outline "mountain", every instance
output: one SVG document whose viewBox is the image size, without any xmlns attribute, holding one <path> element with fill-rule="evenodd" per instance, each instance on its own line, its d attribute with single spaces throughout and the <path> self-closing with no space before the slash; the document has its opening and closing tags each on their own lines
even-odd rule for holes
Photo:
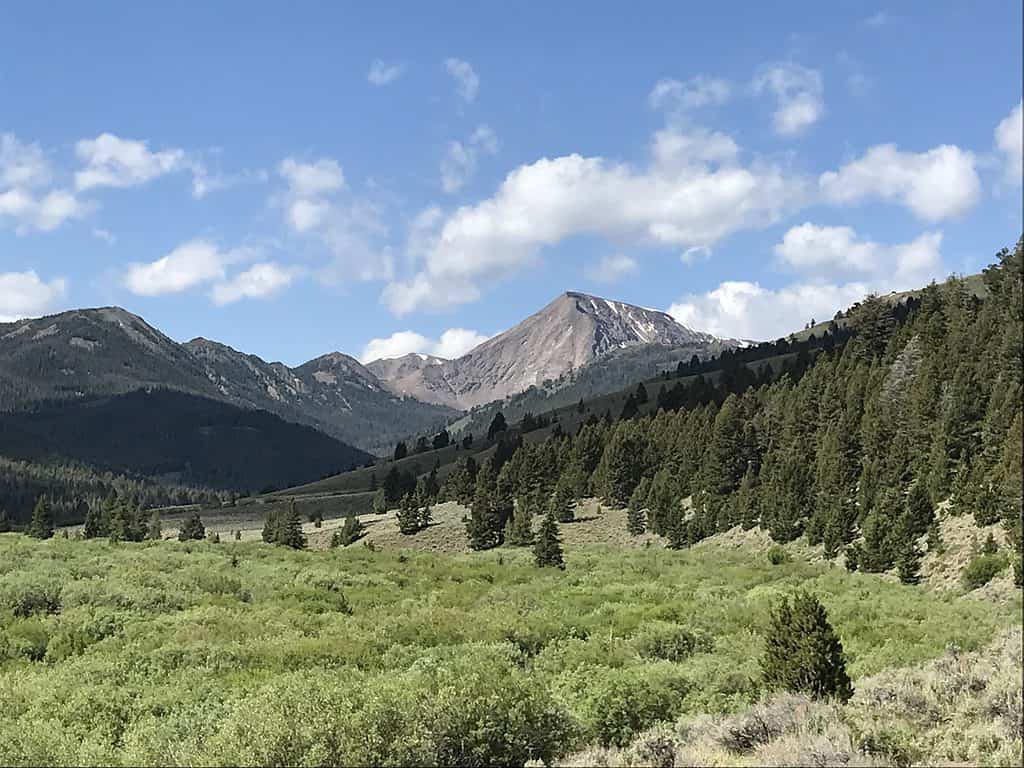
<svg viewBox="0 0 1024 768">
<path fill-rule="evenodd" d="M 153 328 L 141 318 L 117 307 L 75 310 L 56 315 L 0 325 L 0 412 L 22 411 L 42 403 L 115 395 L 151 388 L 170 389 L 243 407 L 262 409 L 288 420 L 317 428 L 335 438 L 369 452 L 384 451 L 407 434 L 438 428 L 455 414 L 450 409 L 394 394 L 355 359 L 338 353 L 326 355 L 293 369 L 279 363 L 271 363 L 202 338 L 181 345 Z"/>
<path fill-rule="evenodd" d="M 303 483 L 365 464 L 372 456 L 307 426 L 291 423 L 263 410 L 243 408 L 218 400 L 165 389 L 141 389 L 118 395 L 91 397 L 47 403 L 16 413 L 0 413 L 0 455 L 37 464 L 60 464 L 70 460 L 101 470 L 154 479 L 163 483 L 248 492 Z"/>
<path fill-rule="evenodd" d="M 687 359 L 694 354 L 702 357 L 741 343 L 686 328 L 666 313 L 576 292 L 565 292 L 539 311 L 512 328 L 488 340 L 461 357 L 450 361 L 416 356 L 374 361 L 367 366 L 396 393 L 411 395 L 421 400 L 465 410 L 520 393 L 532 387 L 550 386 L 556 382 L 570 383 L 579 372 L 624 350 L 638 350 L 640 357 L 657 358 L 660 364 L 668 350 L 674 359 Z"/>
</svg>

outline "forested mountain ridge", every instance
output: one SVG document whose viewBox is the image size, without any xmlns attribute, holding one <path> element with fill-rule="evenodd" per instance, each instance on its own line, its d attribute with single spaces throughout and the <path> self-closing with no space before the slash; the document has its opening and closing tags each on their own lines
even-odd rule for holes
<svg viewBox="0 0 1024 768">
<path fill-rule="evenodd" d="M 555 431 L 544 443 L 521 443 L 513 437 L 479 468 L 466 463 L 450 474 L 443 494 L 472 506 L 467 533 L 475 548 L 495 547 L 539 511 L 593 494 L 616 506 L 629 506 L 636 530 L 652 530 L 682 548 L 733 525 L 762 526 L 780 543 L 805 535 L 810 543 L 823 543 L 830 558 L 843 551 L 849 566 L 879 572 L 900 564 L 909 575 L 921 554 L 917 540 L 932 528 L 934 506 L 951 496 L 954 510 L 974 514 L 980 524 L 1002 519 L 1019 543 L 1021 506 L 1022 240 L 1013 251 L 1004 248 L 982 275 L 984 300 L 959 277 L 930 286 L 900 302 L 872 296 L 845 313 L 852 336 L 844 345 L 802 358 L 775 380 L 748 374 L 694 382 L 657 393 L 658 413 L 640 417 L 624 412 L 617 421 L 593 418 L 572 436 Z"/>
<path fill-rule="evenodd" d="M 200 339 L 179 345 L 136 316 L 118 307 L 78 310 L 0 326 L 0 412 L 18 412 L 39 403 L 113 395 L 154 387 L 175 390 L 248 408 L 261 408 L 290 421 L 310 425 L 336 438 L 372 452 L 409 433 L 443 425 L 454 413 L 446 408 L 399 397 L 386 390 L 375 377 L 354 359 L 335 352 L 294 369 L 235 351 L 228 346 Z"/>
<path fill-rule="evenodd" d="M 668 350 L 677 358 L 697 354 L 702 357 L 743 343 L 687 328 L 665 313 L 577 292 L 570 291 L 560 295 L 543 308 L 508 330 L 489 339 L 455 360 L 404 358 L 398 365 L 388 360 L 374 361 L 367 366 L 380 376 L 394 391 L 464 410 L 508 397 L 537 386 L 559 388 L 572 382 L 576 372 L 589 367 L 595 369 L 616 352 L 644 349 L 654 354 Z M 624 383 L 616 380 L 605 384 L 604 392 Z"/>
</svg>

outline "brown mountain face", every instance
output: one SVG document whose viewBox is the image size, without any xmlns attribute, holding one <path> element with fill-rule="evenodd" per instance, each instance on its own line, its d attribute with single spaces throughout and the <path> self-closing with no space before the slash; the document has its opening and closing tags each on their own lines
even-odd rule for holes
<svg viewBox="0 0 1024 768">
<path fill-rule="evenodd" d="M 734 342 L 686 328 L 665 313 L 575 292 L 566 292 L 541 310 L 507 331 L 489 339 L 458 359 L 448 361 L 411 355 L 393 360 L 377 360 L 366 366 L 396 393 L 411 395 L 421 400 L 463 410 L 504 398 L 560 378 L 591 365 L 614 351 L 649 345 L 679 349 L 680 356 L 716 352 Z"/>
</svg>

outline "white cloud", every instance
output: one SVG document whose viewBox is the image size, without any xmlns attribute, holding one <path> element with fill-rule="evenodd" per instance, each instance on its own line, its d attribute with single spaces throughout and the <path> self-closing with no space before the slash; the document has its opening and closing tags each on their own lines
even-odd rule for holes
<svg viewBox="0 0 1024 768">
<path fill-rule="evenodd" d="M 144 296 L 155 296 L 185 291 L 200 284 L 224 280 L 227 266 L 249 257 L 247 253 L 239 250 L 223 251 L 210 241 L 199 239 L 181 244 L 165 256 L 150 263 L 129 263 L 124 280 L 125 286 L 134 294 Z"/>
<path fill-rule="evenodd" d="M 464 143 L 457 141 L 450 142 L 440 167 L 442 188 L 445 193 L 454 193 L 463 187 L 475 174 L 478 162 L 478 156 L 482 154 L 494 154 L 497 150 L 497 137 L 493 130 L 484 124 L 477 128 L 468 141 Z"/>
<path fill-rule="evenodd" d="M 376 86 L 384 86 L 398 79 L 402 74 L 404 69 L 402 65 L 396 64 L 389 65 L 380 59 L 376 59 L 372 63 L 367 76 L 369 83 Z"/>
<path fill-rule="evenodd" d="M 1020 184 L 1024 173 L 1024 120 L 1022 120 L 1022 102 L 1019 102 L 1009 115 L 1000 122 L 995 130 L 995 141 L 998 148 L 1006 157 L 1006 177 L 1009 182 L 1015 184 Z"/>
<path fill-rule="evenodd" d="M 475 331 L 461 328 L 453 328 L 445 331 L 435 340 L 410 330 L 397 332 L 388 337 L 372 339 L 365 347 L 360 357 L 360 361 L 367 362 L 379 359 L 397 358 L 411 353 L 426 354 L 448 359 L 460 357 L 490 337 L 480 334 Z"/>
<path fill-rule="evenodd" d="M 109 133 L 104 133 L 93 139 L 83 139 L 76 143 L 76 154 L 85 167 L 75 174 L 76 185 L 79 190 L 86 190 L 98 187 L 115 187 L 122 188 L 140 185 L 166 174 L 189 168 L 190 164 L 184 150 L 174 148 L 151 153 L 145 141 L 125 139 Z"/>
<path fill-rule="evenodd" d="M 456 84 L 456 90 L 460 98 L 467 103 L 473 102 L 478 92 L 480 80 L 470 63 L 456 58 L 448 58 L 445 62 L 445 66 L 448 73 L 454 80 Z"/>
<path fill-rule="evenodd" d="M 926 232 L 910 243 L 890 246 L 859 238 L 851 227 L 820 226 L 807 222 L 787 230 L 782 242 L 774 247 L 774 251 L 784 265 L 798 271 L 804 276 L 830 277 L 836 275 L 847 275 L 890 281 L 893 285 L 910 286 L 919 285 L 941 275 L 943 270 L 940 249 L 943 235 L 939 232 Z"/>
<path fill-rule="evenodd" d="M 62 299 L 66 293 L 66 281 L 62 279 L 55 279 L 47 283 L 39 278 L 36 272 L 31 270 L 23 272 L 0 273 L 0 322 L 12 322 L 23 318 L 41 316 L 53 307 L 54 303 Z"/>
<path fill-rule="evenodd" d="M 627 242 L 677 247 L 709 246 L 732 232 L 772 224 L 804 197 L 805 183 L 761 162 L 747 167 L 738 164 L 736 144 L 722 134 L 698 131 L 685 134 L 665 131 L 655 138 L 650 166 L 642 170 L 597 157 L 574 155 L 539 160 L 511 171 L 494 196 L 475 205 L 460 207 L 437 227 L 420 272 L 409 279 L 389 285 L 382 298 L 398 314 L 421 308 L 437 308 L 474 301 L 479 297 L 478 278 L 499 279 L 534 262 L 542 248 L 577 235 L 594 235 Z"/>
<path fill-rule="evenodd" d="M 727 281 L 708 293 L 689 296 L 668 308 L 668 313 L 685 326 L 725 337 L 759 340 L 768 340 L 782 337 L 801 328 L 811 319 L 824 320 L 832 317 L 837 311 L 864 297 L 870 290 L 865 283 L 829 284 L 794 284 L 777 290 L 765 289 L 755 282 Z"/>
<path fill-rule="evenodd" d="M 886 11 L 880 11 L 862 20 L 862 25 L 869 27 L 880 27 L 885 25 L 890 21 L 890 17 Z"/>
<path fill-rule="evenodd" d="M 264 183 L 268 180 L 268 173 L 264 170 L 244 170 L 234 173 L 211 172 L 202 163 L 192 162 L 191 169 L 193 174 L 192 183 L 192 194 L 195 199 L 201 200 L 211 193 L 222 190 L 241 184 Z"/>
<path fill-rule="evenodd" d="M 353 279 L 362 280 L 389 279 L 392 272 L 392 256 L 390 250 L 378 243 L 386 231 L 377 208 L 371 202 L 355 198 L 348 188 L 342 168 L 334 159 L 324 158 L 308 163 L 286 158 L 277 169 L 287 185 L 285 192 L 276 196 L 273 202 L 284 210 L 286 222 L 291 230 L 297 234 L 315 238 L 331 252 L 333 259 L 330 265 L 318 273 L 323 282 L 334 284 Z"/>
<path fill-rule="evenodd" d="M 935 221 L 960 216 L 976 204 L 980 195 L 980 183 L 975 167 L 975 157 L 972 153 L 951 145 L 943 145 L 922 153 L 900 152 L 893 143 L 871 147 L 864 156 L 845 165 L 838 170 L 824 173 L 819 178 L 820 189 L 826 199 L 834 204 L 853 204 L 872 197 L 902 204 L 923 220 Z"/>
<path fill-rule="evenodd" d="M 851 228 L 818 226 L 807 223 L 789 229 L 774 251 L 786 267 L 799 271 L 801 278 L 798 282 L 776 289 L 763 288 L 758 282 L 726 281 L 707 293 L 687 296 L 667 311 L 685 326 L 729 337 L 764 340 L 778 338 L 800 329 L 811 319 L 825 320 L 870 293 L 916 288 L 945 274 L 939 250 L 943 236 L 937 232 L 925 233 L 909 243 L 890 246 L 860 239 Z M 854 278 L 843 283 L 835 278 Z"/>
<path fill-rule="evenodd" d="M 272 262 L 256 264 L 226 281 L 215 286 L 210 294 L 215 304 L 222 305 L 232 303 L 244 298 L 263 298 L 271 296 L 290 285 L 299 274 L 298 270 Z"/>
<path fill-rule="evenodd" d="M 49 185 L 51 178 L 51 170 L 45 154 L 38 144 L 28 144 L 21 142 L 14 134 L 0 134 L 0 188 L 28 188 Z"/>
<path fill-rule="evenodd" d="M 587 277 L 594 281 L 604 283 L 615 283 L 636 270 L 638 266 L 636 260 L 625 254 L 614 254 L 605 256 L 589 267 L 586 273 Z"/>
<path fill-rule="evenodd" d="M 5 219 L 14 220 L 17 234 L 23 234 L 31 230 L 52 231 L 66 221 L 83 217 L 89 211 L 89 206 L 80 201 L 68 191 L 59 189 L 50 191 L 40 197 L 22 188 L 14 188 L 0 192 L 0 223 Z"/>
<path fill-rule="evenodd" d="M 728 100 L 731 94 L 732 86 L 727 80 L 699 75 L 684 82 L 673 79 L 663 79 L 658 81 L 647 98 L 652 109 L 676 109 L 685 110 L 720 104 Z"/>
<path fill-rule="evenodd" d="M 776 97 L 777 108 L 773 116 L 774 130 L 781 136 L 794 136 L 800 134 L 824 115 L 823 86 L 821 72 L 793 63 L 779 63 L 764 67 L 755 78 L 753 84 L 755 92 L 760 93 L 769 91 Z"/>
</svg>

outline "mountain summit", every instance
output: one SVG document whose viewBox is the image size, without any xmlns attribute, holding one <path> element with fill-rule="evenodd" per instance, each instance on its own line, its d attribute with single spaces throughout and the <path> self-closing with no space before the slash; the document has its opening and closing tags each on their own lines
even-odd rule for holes
<svg viewBox="0 0 1024 768">
<path fill-rule="evenodd" d="M 508 330 L 488 340 L 461 357 L 450 361 L 411 359 L 407 356 L 396 361 L 375 361 L 366 366 L 398 394 L 410 395 L 422 400 L 461 409 L 467 409 L 501 399 L 577 371 L 618 350 L 647 346 L 682 348 L 697 354 L 713 346 L 717 349 L 724 341 L 712 335 L 686 328 L 666 313 L 572 291 L 560 295 L 542 309 Z"/>
</svg>

